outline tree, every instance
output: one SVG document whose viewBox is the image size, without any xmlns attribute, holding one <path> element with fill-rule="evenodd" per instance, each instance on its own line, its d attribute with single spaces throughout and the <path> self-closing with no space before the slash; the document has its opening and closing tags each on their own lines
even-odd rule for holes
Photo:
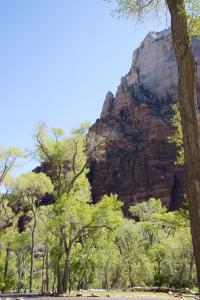
<svg viewBox="0 0 200 300">
<path fill-rule="evenodd" d="M 23 154 L 21 150 L 15 147 L 10 147 L 7 149 L 0 148 L 0 184 L 1 186 L 6 177 L 11 170 L 17 166 L 17 159 L 23 156 Z"/>
<path fill-rule="evenodd" d="M 8 206 L 9 202 L 8 197 L 9 193 L 9 189 L 6 183 L 9 179 L 11 171 L 16 167 L 17 167 L 17 163 L 19 159 L 23 157 L 23 154 L 21 150 L 15 147 L 10 147 L 4 150 L 1 146 L 0 148 L 0 217 L 1 221 L 0 226 L 0 231 L 6 227 L 7 226 L 11 225 L 12 221 L 12 216 L 11 218 L 12 213 L 10 208 Z"/>
<path fill-rule="evenodd" d="M 182 130 L 180 113 L 179 109 L 179 105 L 176 104 L 172 106 L 172 109 L 174 114 L 172 119 L 172 123 L 175 128 L 175 132 L 174 135 L 169 137 L 169 142 L 175 144 L 177 148 L 177 153 L 176 164 L 183 165 L 184 165 L 184 156 L 183 139 L 183 135 Z"/>
<path fill-rule="evenodd" d="M 135 224 L 138 231 L 138 234 L 143 241 L 143 245 L 145 248 L 145 253 L 149 258 L 154 269 L 154 284 L 157 286 L 162 286 L 183 287 L 195 282 L 193 279 L 193 254 L 191 244 L 191 237 L 189 227 L 188 212 L 182 209 L 178 211 L 171 212 L 167 212 L 166 208 L 162 205 L 160 200 L 152 198 L 147 202 L 142 202 L 130 207 L 130 211 L 134 218 L 141 220 Z M 181 236 L 183 244 L 181 246 Z M 187 270 L 187 274 L 183 273 Z"/>
<path fill-rule="evenodd" d="M 198 286 L 200 290 L 200 257 L 199 253 L 200 245 L 200 164 L 200 137 L 199 118 L 197 106 L 197 73 L 195 60 L 191 45 L 189 32 L 191 23 L 191 14 L 188 19 L 188 13 L 195 10 L 193 25 L 199 25 L 199 19 L 197 11 L 199 8 L 199 2 L 194 0 L 190 1 L 184 0 L 168 0 L 164 1 L 160 0 L 143 0 L 139 1 L 135 0 L 115 0 L 118 6 L 117 13 L 124 15 L 136 15 L 140 17 L 145 13 L 151 11 L 152 9 L 157 12 L 160 6 L 164 5 L 166 1 L 171 17 L 171 23 L 172 37 L 178 68 L 179 81 L 178 88 L 178 100 L 180 107 L 181 122 L 183 131 L 183 140 L 186 175 L 186 187 L 189 206 L 190 220 L 194 252 L 197 270 L 198 282 Z"/>
<path fill-rule="evenodd" d="M 87 123 L 83 123 L 79 128 L 73 130 L 71 136 L 67 137 L 62 129 L 58 128 L 52 128 L 50 132 L 45 126 L 44 124 L 38 124 L 35 131 L 34 135 L 34 139 L 36 147 L 35 151 L 38 159 L 41 164 L 41 170 L 39 171 L 44 171 L 51 179 L 54 186 L 54 193 L 56 198 L 58 198 L 64 193 L 68 192 L 72 189 L 76 182 L 81 176 L 87 172 L 87 161 L 85 152 L 86 142 L 86 133 L 88 125 Z"/>
<path fill-rule="evenodd" d="M 21 198 L 21 208 L 27 208 L 32 219 L 28 226 L 31 233 L 31 255 L 30 274 L 30 278 L 29 291 L 32 292 L 33 279 L 34 263 L 35 238 L 38 214 L 40 208 L 39 203 L 42 199 L 45 194 L 53 192 L 53 187 L 51 181 L 49 177 L 42 173 L 38 174 L 32 173 L 27 173 L 18 177 L 14 185 L 12 194 L 13 198 Z"/>
<path fill-rule="evenodd" d="M 9 289 L 13 287 L 15 283 L 15 278 L 13 270 L 13 268 L 11 268 L 11 254 L 12 244 L 17 232 L 15 223 L 16 221 L 16 217 L 14 222 L 12 222 L 12 226 L 9 227 L 4 230 L 4 232 L 2 232 L 1 239 L 3 246 L 2 248 L 4 249 L 4 264 L 2 272 L 3 276 L 3 283 L 1 289 L 4 292 L 9 291 Z"/>
<path fill-rule="evenodd" d="M 54 209 L 55 217 L 61 218 L 64 214 L 65 210 L 62 206 L 63 205 L 64 207 L 63 198 L 66 202 L 73 197 L 78 200 L 83 199 L 87 202 L 90 198 L 90 188 L 86 177 L 87 171 L 87 161 L 85 152 L 86 142 L 86 138 L 85 134 L 88 126 L 88 124 L 84 123 L 77 129 L 72 131 L 71 136 L 67 137 L 62 129 L 57 128 L 53 128 L 50 133 L 44 124 L 38 124 L 34 136 L 36 147 L 36 151 L 39 162 L 40 161 L 42 168 L 38 171 L 43 171 L 50 177 L 54 187 L 54 203 L 55 201 Z M 66 258 L 65 265 L 64 280 L 62 279 L 61 268 L 62 253 L 58 250 L 57 273 L 57 290 L 59 294 L 68 289 L 68 256 L 70 256 L 71 248 L 71 244 L 67 246 L 65 242 L 65 248 Z M 59 236 L 60 249 L 62 246 L 65 241 L 64 237 L 65 221 L 58 221 L 59 230 L 55 233 Z"/>
<path fill-rule="evenodd" d="M 90 204 L 88 196 L 85 199 L 81 192 L 80 194 L 81 186 L 80 184 L 79 190 L 69 194 L 62 194 L 64 195 L 55 202 L 55 215 L 51 220 L 54 234 L 57 238 L 57 248 L 58 252 L 56 252 L 57 258 L 57 291 L 59 295 L 62 292 L 68 292 L 71 274 L 71 254 L 75 243 L 82 241 L 85 234 L 89 232 L 95 232 L 103 228 L 108 230 L 112 230 L 119 225 L 123 217 L 121 209 L 122 203 L 113 195 L 103 197 L 101 201 L 95 205 Z M 63 254 L 64 256 L 64 261 L 62 262 Z M 62 267 L 64 272 L 61 272 Z M 61 275 L 63 273 L 63 278 Z"/>
<path fill-rule="evenodd" d="M 128 283 L 125 284 L 131 287 L 141 285 L 151 285 L 153 277 L 153 269 L 149 257 L 147 256 L 147 252 L 145 248 L 144 238 L 144 234 L 142 234 L 140 230 L 139 232 L 137 224 L 134 224 L 132 220 L 125 220 L 123 226 L 122 226 L 116 230 L 116 244 L 119 250 L 120 255 L 120 259 L 123 266 L 122 271 L 127 278 Z M 140 248 L 140 251 L 138 251 L 138 244 Z"/>
<path fill-rule="evenodd" d="M 24 292 L 26 292 L 27 286 L 27 276 L 29 264 L 29 258 L 31 243 L 31 238 L 29 233 L 30 232 L 26 231 L 19 233 L 17 229 L 13 240 L 11 245 L 11 249 L 15 255 L 16 261 L 17 281 L 17 292 L 20 293 L 22 288 Z M 6 234 L 6 238 L 7 240 L 7 236 Z"/>
<path fill-rule="evenodd" d="M 53 205 L 48 205 L 46 206 L 41 206 L 39 211 L 37 225 L 37 238 L 36 242 L 38 246 L 37 246 L 40 250 L 40 255 L 42 259 L 41 274 L 41 291 L 42 293 L 49 292 L 50 282 L 51 277 L 50 274 L 51 263 L 50 262 L 49 255 L 53 240 L 54 237 L 52 233 L 52 229 L 51 225 L 54 223 L 50 220 L 54 217 Z"/>
<path fill-rule="evenodd" d="M 109 207 L 117 203 L 116 197 L 112 196 L 104 199 L 96 207 L 91 205 L 90 186 L 86 175 L 88 171 L 87 167 L 86 146 L 86 135 L 88 124 L 84 122 L 78 129 L 74 129 L 68 138 L 64 133 L 64 131 L 58 128 L 53 128 L 50 133 L 44 125 L 39 124 L 34 135 L 37 156 L 41 164 L 39 171 L 44 171 L 51 179 L 54 186 L 54 203 L 53 207 L 54 217 L 51 219 L 54 224 L 55 243 L 53 251 L 56 257 L 55 261 L 57 260 L 56 264 L 57 282 L 57 293 L 60 294 L 69 290 L 70 276 L 71 253 L 74 245 L 87 230 L 93 230 L 108 226 L 109 211 Z M 102 224 L 96 224 L 97 220 L 101 221 L 97 218 L 101 218 Z M 104 205 L 108 211 L 105 213 Z M 111 199 L 114 199 L 112 204 Z M 98 145 L 93 148 L 96 149 Z M 105 216 L 103 218 L 103 212 Z"/>
</svg>

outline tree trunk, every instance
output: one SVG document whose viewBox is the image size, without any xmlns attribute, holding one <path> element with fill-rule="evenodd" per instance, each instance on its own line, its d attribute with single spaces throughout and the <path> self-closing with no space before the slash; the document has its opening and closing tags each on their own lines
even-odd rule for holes
<svg viewBox="0 0 200 300">
<path fill-rule="evenodd" d="M 32 237 L 31 246 L 31 258 L 30 273 L 30 277 L 29 288 L 29 292 L 32 293 L 32 289 L 33 277 L 34 259 L 34 255 L 35 241 L 35 230 L 33 229 L 32 231 L 32 235 L 31 239 Z"/>
<path fill-rule="evenodd" d="M 10 250 L 10 243 L 8 243 L 6 249 L 6 256 L 5 260 L 4 275 L 4 280 L 5 286 L 4 290 L 6 290 L 6 284 L 7 278 L 9 267 Z"/>
<path fill-rule="evenodd" d="M 52 289 L 53 294 L 55 294 L 55 288 L 57 276 L 57 274 L 58 273 L 54 272 L 53 280 Z"/>
<path fill-rule="evenodd" d="M 42 259 L 42 267 L 41 282 L 42 282 L 41 287 L 41 293 L 43 294 L 45 291 L 45 285 L 44 276 L 45 262 L 45 254 L 43 254 Z"/>
<path fill-rule="evenodd" d="M 64 269 L 63 282 L 63 291 L 65 294 L 68 290 L 69 284 L 69 270 L 70 258 L 70 254 L 69 249 L 66 254 L 65 263 Z"/>
<path fill-rule="evenodd" d="M 68 290 L 69 286 L 70 270 L 70 258 L 72 246 L 73 243 L 71 239 L 68 244 L 67 241 L 66 233 L 63 230 L 63 236 L 62 234 L 63 241 L 65 252 L 65 264 L 64 268 L 63 283 L 63 291 L 66 293 Z"/>
<path fill-rule="evenodd" d="M 179 82 L 179 94 L 178 99 L 180 106 L 180 110 L 183 133 L 183 140 L 185 155 L 186 183 L 186 189 L 189 207 L 190 218 L 192 238 L 197 271 L 198 287 L 200 290 L 200 256 L 199 252 L 200 246 L 200 142 L 199 119 L 197 104 L 197 76 L 195 59 L 193 54 L 188 35 L 187 28 L 187 17 L 185 13 L 185 0 L 167 0 L 167 4 L 171 15 L 171 26 L 173 43 L 178 66 Z"/>
<path fill-rule="evenodd" d="M 22 270 L 21 265 L 22 267 L 22 256 L 20 252 L 21 251 L 17 252 L 16 251 L 17 263 L 17 276 L 18 274 L 17 278 L 18 276 L 17 281 L 17 292 L 20 293 L 21 288 L 21 284 Z"/>
<path fill-rule="evenodd" d="M 58 295 L 62 294 L 63 290 L 62 289 L 62 277 L 60 263 L 60 258 L 58 259 L 57 274 L 57 293 Z"/>
<path fill-rule="evenodd" d="M 62 294 L 63 290 L 62 289 L 62 278 L 61 265 L 60 267 L 61 262 L 62 254 L 59 254 L 58 258 L 57 273 L 57 293 L 58 295 Z M 60 240 L 59 244 L 61 248 L 62 247 L 63 241 L 63 230 L 61 227 L 60 232 Z"/>
<path fill-rule="evenodd" d="M 46 268 L 46 291 L 49 292 L 49 254 L 48 245 L 46 245 L 46 258 L 45 262 Z"/>
<path fill-rule="evenodd" d="M 190 264 L 189 272 L 188 281 L 188 287 L 191 288 L 192 288 L 192 274 L 194 262 L 194 254 L 193 252 L 191 257 Z"/>
<path fill-rule="evenodd" d="M 24 293 L 26 293 L 27 289 L 27 283 L 26 282 L 27 278 L 26 271 L 24 273 L 24 283 L 25 281 L 24 288 Z"/>
<path fill-rule="evenodd" d="M 27 284 L 26 269 L 26 262 L 25 255 L 22 255 L 22 266 L 23 272 L 22 270 L 22 275 L 24 278 L 24 286 L 23 284 L 24 289 L 24 293 L 26 293 L 27 288 Z"/>
</svg>

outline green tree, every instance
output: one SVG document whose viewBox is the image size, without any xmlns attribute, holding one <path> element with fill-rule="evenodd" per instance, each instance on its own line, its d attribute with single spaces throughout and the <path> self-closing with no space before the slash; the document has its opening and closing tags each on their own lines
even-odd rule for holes
<svg viewBox="0 0 200 300">
<path fill-rule="evenodd" d="M 162 201 L 152 198 L 147 202 L 143 202 L 131 207 L 130 209 L 131 215 L 141 222 L 135 222 L 139 232 L 139 235 L 144 238 L 143 244 L 154 268 L 154 284 L 157 286 L 170 285 L 174 287 L 183 287 L 184 285 L 182 272 L 177 268 L 174 270 L 172 266 L 175 260 L 181 265 L 182 271 L 186 267 L 187 271 L 192 260 L 193 255 L 191 249 L 191 238 L 189 230 L 189 220 L 186 212 L 183 210 L 171 212 L 167 212 L 166 208 L 160 203 Z M 186 233 L 188 242 L 184 252 L 188 254 L 181 263 L 181 258 L 183 254 L 182 250 L 184 247 L 176 243 L 176 240 L 181 241 L 181 236 Z M 173 244 L 177 245 L 177 252 L 173 252 L 174 258 L 169 249 L 173 249 Z M 175 281 L 172 280 L 172 275 Z"/>
<path fill-rule="evenodd" d="M 32 173 L 27 173 L 18 177 L 14 185 L 12 193 L 13 198 L 20 198 L 22 207 L 20 208 L 26 208 L 29 210 L 29 214 L 32 220 L 28 225 L 28 227 L 31 233 L 31 257 L 30 272 L 30 276 L 29 291 L 32 292 L 33 281 L 34 263 L 35 238 L 36 229 L 38 216 L 40 208 L 39 203 L 42 199 L 46 193 L 50 193 L 53 191 L 53 187 L 51 181 L 49 177 L 42 173 L 38 174 Z"/>
<path fill-rule="evenodd" d="M 80 128 L 73 130 L 71 136 L 67 137 L 62 129 L 56 128 L 51 129 L 50 134 L 48 130 L 43 124 L 38 124 L 35 131 L 34 138 L 35 143 L 36 147 L 35 151 L 38 159 L 47 174 L 51 179 L 54 186 L 54 193 L 56 198 L 67 192 L 67 194 L 71 190 L 78 179 L 83 175 L 87 174 L 87 161 L 85 152 L 86 142 L 86 138 L 85 134 L 86 132 L 87 124 L 80 125 Z"/>
<path fill-rule="evenodd" d="M 18 166 L 18 163 L 19 159 L 23 157 L 23 152 L 19 149 L 14 147 L 10 147 L 4 150 L 1 146 L 0 148 L 0 217 L 1 221 L 0 226 L 0 231 L 4 229 L 7 226 L 11 225 L 12 221 L 12 215 L 13 217 L 12 211 L 8 205 L 9 203 L 9 188 L 6 181 L 10 181 L 11 171 Z"/>
<path fill-rule="evenodd" d="M 80 199 L 81 196 L 86 202 L 90 198 L 90 194 L 88 181 L 86 177 L 87 171 L 87 160 L 85 152 L 86 142 L 86 138 L 85 134 L 87 129 L 87 124 L 83 124 L 77 129 L 72 132 L 71 136 L 67 137 L 62 129 L 57 128 L 53 128 L 50 133 L 46 127 L 42 124 L 38 124 L 34 136 L 36 147 L 36 153 L 42 167 L 40 171 L 45 171 L 48 176 L 50 177 L 54 187 L 54 196 L 55 204 L 54 208 L 55 216 L 62 216 L 63 206 L 63 199 L 70 199 L 73 197 Z M 67 290 L 66 284 L 68 284 L 68 279 L 62 281 L 61 268 L 60 264 L 61 264 L 62 255 L 59 251 L 57 266 L 57 287 L 58 293 L 61 293 L 63 289 Z M 59 228 L 56 234 L 59 236 L 59 240 L 60 248 L 62 248 L 63 240 L 63 225 L 60 219 L 58 224 Z M 68 273 L 67 261 L 67 257 L 64 277 L 68 278 L 67 271 Z M 66 252 L 71 251 L 71 247 L 65 247 Z"/>
<path fill-rule="evenodd" d="M 172 109 L 174 114 L 172 118 L 172 123 L 175 128 L 175 132 L 173 136 L 169 137 L 169 142 L 175 144 L 177 148 L 177 156 L 176 163 L 180 165 L 184 165 L 184 157 L 183 138 L 181 122 L 181 118 L 180 115 L 179 106 L 176 104 L 172 106 Z"/>
<path fill-rule="evenodd" d="M 17 231 L 16 229 L 15 222 L 12 222 L 12 225 L 4 230 L 1 235 L 2 248 L 0 251 L 1 253 L 2 251 L 3 261 L 2 272 L 3 276 L 2 277 L 1 290 L 4 292 L 9 291 L 10 288 L 14 288 L 13 287 L 15 283 L 15 274 L 13 268 L 12 258 L 11 256 L 12 244 L 15 237 Z"/>
<path fill-rule="evenodd" d="M 126 220 L 122 226 L 116 231 L 116 244 L 119 250 L 121 263 L 123 267 L 122 271 L 125 278 L 127 278 L 126 286 L 133 287 L 139 285 L 151 285 L 153 278 L 153 269 L 149 257 L 147 256 L 147 252 L 145 248 L 144 238 L 144 234 L 142 235 L 140 230 L 138 230 L 138 226 L 131 220 Z M 138 251 L 138 246 L 140 247 L 140 251 Z"/>
<path fill-rule="evenodd" d="M 27 276 L 29 264 L 29 257 L 31 246 L 31 238 L 29 232 L 27 231 L 20 233 L 17 230 L 14 238 L 11 245 L 11 249 L 15 255 L 16 262 L 17 284 L 17 292 L 20 293 L 22 288 L 25 293 L 27 289 Z"/>
<path fill-rule="evenodd" d="M 2 185 L 2 184 L 11 170 L 17 166 L 17 160 L 23 156 L 23 154 L 21 150 L 15 147 L 10 147 L 7 149 L 3 149 L 1 146 L 0 151 L 0 185 Z"/>
<path fill-rule="evenodd" d="M 74 245 L 82 239 L 86 232 L 95 232 L 103 228 L 108 230 L 112 230 L 120 224 L 122 217 L 121 202 L 117 200 L 117 197 L 113 195 L 109 197 L 105 196 L 100 202 L 95 205 L 91 205 L 89 202 L 90 198 L 84 198 L 82 193 L 80 191 L 76 191 L 70 194 L 64 194 L 55 204 L 55 216 L 52 220 L 54 227 L 55 235 L 60 236 L 57 240 L 57 250 L 56 254 L 58 255 L 57 260 L 57 287 L 58 293 L 65 292 L 69 289 L 71 255 Z M 63 269 L 63 279 L 60 278 L 62 273 L 62 267 Z M 64 256 L 64 266 L 63 263 L 63 254 Z M 78 189 L 82 189 L 80 185 Z"/>
</svg>

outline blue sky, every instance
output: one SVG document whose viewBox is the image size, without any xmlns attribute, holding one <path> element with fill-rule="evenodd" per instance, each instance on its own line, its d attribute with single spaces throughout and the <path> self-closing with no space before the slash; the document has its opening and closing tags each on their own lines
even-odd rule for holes
<svg viewBox="0 0 200 300">
<path fill-rule="evenodd" d="M 139 45 L 148 31 L 153 30 L 158 31 L 166 27 L 165 19 L 153 22 L 150 20 L 144 24 L 135 23 L 130 20 L 118 20 L 111 17 L 112 5 L 101 0 L 0 0 L 0 97 L 1 108 L 0 127 L 0 144 L 4 146 L 14 145 L 23 148 L 32 148 L 32 134 L 35 124 L 39 121 L 44 121 L 51 127 L 61 127 L 68 133 L 72 128 L 77 126 L 84 120 L 94 122 L 99 116 L 106 93 L 110 89 L 114 94 L 121 77 L 128 72 L 131 64 L 133 50 Z"/>
</svg>

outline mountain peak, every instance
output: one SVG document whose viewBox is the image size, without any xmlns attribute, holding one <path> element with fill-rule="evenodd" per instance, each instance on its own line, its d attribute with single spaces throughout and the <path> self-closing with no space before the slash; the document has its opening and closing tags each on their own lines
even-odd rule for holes
<svg viewBox="0 0 200 300">
<path fill-rule="evenodd" d="M 100 119 L 90 128 L 88 136 L 89 144 L 94 145 L 100 143 L 103 139 L 105 142 L 89 159 L 90 172 L 89 177 L 92 188 L 93 197 L 94 201 L 98 201 L 103 194 L 116 193 L 119 197 L 125 203 L 124 208 L 125 213 L 128 214 L 128 207 L 133 204 L 139 201 L 146 200 L 152 197 L 160 198 L 168 209 L 174 209 L 183 205 L 184 185 L 184 168 L 175 165 L 176 155 L 176 147 L 168 142 L 168 137 L 174 135 L 174 128 L 171 122 L 172 113 L 171 108 L 171 104 L 176 103 L 178 90 L 178 70 L 174 52 L 170 29 L 159 32 L 149 32 L 139 47 L 133 53 L 133 60 L 129 73 L 121 78 L 121 83 L 118 88 L 115 97 L 109 91 L 106 97 Z M 197 62 L 200 67 L 200 41 L 196 37 L 193 41 L 193 47 Z M 198 83 L 200 87 L 200 73 L 198 73 Z"/>
</svg>

